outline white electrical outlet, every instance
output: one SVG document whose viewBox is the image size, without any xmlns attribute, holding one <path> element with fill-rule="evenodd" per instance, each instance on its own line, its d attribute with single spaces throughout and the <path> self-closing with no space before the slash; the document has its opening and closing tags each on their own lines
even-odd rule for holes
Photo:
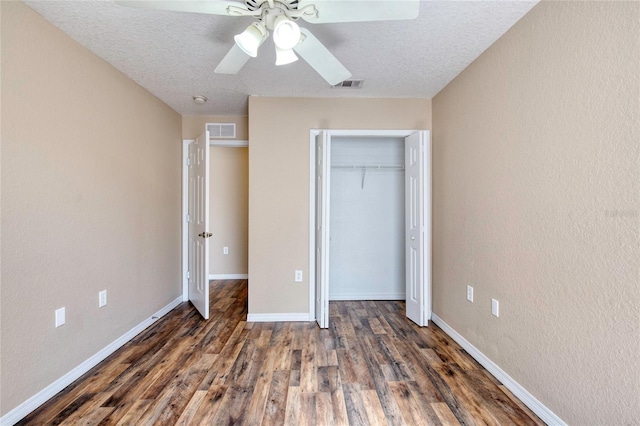
<svg viewBox="0 0 640 426">
<path fill-rule="evenodd" d="M 99 307 L 104 307 L 107 303 L 107 290 L 104 290 L 99 292 Z"/>
<path fill-rule="evenodd" d="M 499 317 L 499 301 L 495 299 L 492 299 L 492 306 L 491 304 L 492 311 L 492 315 L 496 316 L 494 317 Z"/>
<path fill-rule="evenodd" d="M 294 278 L 295 282 L 303 282 L 303 271 L 301 270 L 295 270 Z"/>
<path fill-rule="evenodd" d="M 229 253 L 229 247 L 223 247 L 223 253 L 224 255 L 228 255 Z"/>
<path fill-rule="evenodd" d="M 467 292 L 466 297 L 468 301 L 473 302 L 473 287 L 468 285 L 467 288 Z"/>
<path fill-rule="evenodd" d="M 65 307 L 64 307 L 57 309 L 55 312 L 55 326 L 56 328 L 61 326 L 65 324 Z"/>
</svg>

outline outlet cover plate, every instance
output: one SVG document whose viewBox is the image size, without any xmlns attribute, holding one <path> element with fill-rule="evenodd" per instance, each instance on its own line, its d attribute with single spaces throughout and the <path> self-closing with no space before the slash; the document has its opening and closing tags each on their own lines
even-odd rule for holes
<svg viewBox="0 0 640 426">
<path fill-rule="evenodd" d="M 104 290 L 99 292 L 99 307 L 104 307 L 107 303 L 107 290 Z"/>
<path fill-rule="evenodd" d="M 492 299 L 492 315 L 496 316 L 494 317 L 499 317 L 499 301 L 495 299 Z"/>
<path fill-rule="evenodd" d="M 65 307 L 64 307 L 57 309 L 55 312 L 55 326 L 56 328 L 61 326 L 65 324 Z"/>
<path fill-rule="evenodd" d="M 295 282 L 303 282 L 303 271 L 301 270 L 295 270 L 294 277 Z"/>
<path fill-rule="evenodd" d="M 466 297 L 468 301 L 473 303 L 473 287 L 468 285 L 467 288 L 467 292 Z"/>
</svg>

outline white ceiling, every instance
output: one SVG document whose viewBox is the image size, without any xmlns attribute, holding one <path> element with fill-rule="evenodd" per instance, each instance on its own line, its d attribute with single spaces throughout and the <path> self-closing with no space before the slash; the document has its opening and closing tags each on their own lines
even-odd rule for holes
<svg viewBox="0 0 640 426">
<path fill-rule="evenodd" d="M 251 59 L 237 75 L 217 75 L 213 70 L 231 47 L 234 35 L 241 32 L 252 22 L 253 18 L 220 16 L 122 7 L 110 1 L 25 1 L 29 6 L 73 38 L 154 94 L 179 113 L 185 115 L 246 115 L 248 95 L 281 97 L 401 97 L 432 98 L 535 5 L 538 1 L 420 1 L 420 16 L 416 20 L 354 23 L 320 24 L 299 23 L 310 30 L 351 72 L 354 78 L 365 79 L 363 89 L 333 89 L 303 60 L 276 68 L 273 42 L 270 37 L 261 47 L 257 58 Z M 196 94 L 204 95 L 210 100 L 203 105 L 196 105 L 191 98 Z"/>
</svg>

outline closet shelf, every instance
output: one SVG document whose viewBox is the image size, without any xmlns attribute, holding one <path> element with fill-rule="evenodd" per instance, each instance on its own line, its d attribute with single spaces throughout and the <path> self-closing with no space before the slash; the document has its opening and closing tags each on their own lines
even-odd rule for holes
<svg viewBox="0 0 640 426">
<path fill-rule="evenodd" d="M 405 169 L 404 165 L 393 165 L 389 166 L 381 165 L 335 165 L 330 168 L 343 169 L 361 169 L 365 170 L 370 169 L 390 169 L 403 170 Z"/>
</svg>

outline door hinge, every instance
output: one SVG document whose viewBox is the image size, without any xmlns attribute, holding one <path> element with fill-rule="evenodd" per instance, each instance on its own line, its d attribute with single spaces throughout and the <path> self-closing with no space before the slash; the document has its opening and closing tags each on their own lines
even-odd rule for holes
<svg viewBox="0 0 640 426">
<path fill-rule="evenodd" d="M 186 221 L 189 222 L 190 222 L 190 216 L 188 213 L 186 216 Z"/>
<path fill-rule="evenodd" d="M 191 159 L 189 158 L 187 158 L 187 165 L 190 166 L 191 166 Z"/>
<path fill-rule="evenodd" d="M 187 271 L 186 274 L 186 278 L 189 279 L 190 277 L 190 271 Z"/>
</svg>

